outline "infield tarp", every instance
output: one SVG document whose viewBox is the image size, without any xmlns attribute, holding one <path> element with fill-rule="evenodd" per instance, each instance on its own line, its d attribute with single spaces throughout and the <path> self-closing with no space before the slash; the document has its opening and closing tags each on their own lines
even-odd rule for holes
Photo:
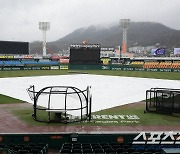
<svg viewBox="0 0 180 154">
<path fill-rule="evenodd" d="M 30 99 L 28 94 L 26 90 L 31 85 L 35 85 L 35 90 L 38 91 L 43 88 L 49 86 L 73 86 L 83 90 L 87 88 L 87 86 L 91 86 L 92 100 L 92 112 L 121 105 L 137 102 L 145 99 L 146 90 L 153 88 L 159 87 L 164 88 L 180 88 L 180 80 L 167 80 L 157 79 L 141 78 L 129 77 L 109 76 L 97 75 L 79 74 L 77 75 L 69 75 L 49 76 L 27 77 L 3 78 L 0 79 L 0 93 L 9 96 L 20 99 L 27 102 L 32 103 L 34 102 Z M 56 103 L 53 103 L 55 106 L 56 109 Z M 42 106 L 46 105 L 42 103 Z"/>
</svg>

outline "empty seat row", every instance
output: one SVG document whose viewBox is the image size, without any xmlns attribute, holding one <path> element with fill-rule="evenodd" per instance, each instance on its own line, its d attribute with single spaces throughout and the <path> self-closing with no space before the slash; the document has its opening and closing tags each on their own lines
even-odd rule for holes
<svg viewBox="0 0 180 154">
<path fill-rule="evenodd" d="M 131 62 L 131 65 L 143 65 L 145 63 L 142 61 L 135 61 Z"/>
<path fill-rule="evenodd" d="M 168 149 L 166 145 L 148 145 L 150 144 L 142 145 L 135 145 L 131 143 L 126 143 L 128 144 L 122 143 L 123 144 L 113 143 L 63 143 L 60 148 L 59 153 L 62 154 L 161 154 L 165 151 L 173 151 L 180 149 L 180 145 L 176 145 L 173 149 L 173 145 L 168 145 Z M 0 153 L 13 154 L 49 154 L 47 153 L 55 154 L 51 151 L 52 150 L 48 151 L 48 144 L 43 143 L 39 143 L 37 144 L 16 144 L 18 145 L 13 144 L 3 145 L 5 144 L 0 144 Z M 57 152 L 58 151 L 54 152 L 57 153 Z"/>
<path fill-rule="evenodd" d="M 159 64 L 159 62 L 145 62 L 143 67 L 146 68 L 158 68 Z"/>
<path fill-rule="evenodd" d="M 143 66 L 145 68 L 168 68 L 179 69 L 180 67 L 180 62 L 172 62 L 174 63 L 170 62 L 145 62 Z"/>
<path fill-rule="evenodd" d="M 21 65 L 23 64 L 19 61 L 0 61 L 0 65 L 4 65 L 13 66 Z"/>
<path fill-rule="evenodd" d="M 162 149 L 156 149 L 150 148 L 138 149 L 134 148 L 131 144 L 127 144 L 107 143 L 99 143 L 95 144 L 85 143 L 87 144 L 81 143 L 83 144 L 77 143 L 73 144 L 69 143 L 64 143 L 61 147 L 59 153 L 62 154 L 68 154 L 66 153 L 72 154 L 76 153 L 77 154 L 160 154 L 162 153 Z"/>
<path fill-rule="evenodd" d="M 57 65 L 60 63 L 57 61 L 50 61 L 52 60 L 46 61 L 42 61 L 28 60 L 23 60 L 21 61 L 17 60 L 13 60 L 9 61 L 0 61 L 0 66 L 15 66 L 30 65 Z"/>
<path fill-rule="evenodd" d="M 47 154 L 48 152 L 48 144 L 40 143 L 38 144 L 29 144 L 25 145 L 27 144 L 17 145 L 13 144 L 5 145 L 0 145 L 0 149 L 4 150 L 2 151 L 7 151 L 4 153 L 13 154 Z"/>
</svg>

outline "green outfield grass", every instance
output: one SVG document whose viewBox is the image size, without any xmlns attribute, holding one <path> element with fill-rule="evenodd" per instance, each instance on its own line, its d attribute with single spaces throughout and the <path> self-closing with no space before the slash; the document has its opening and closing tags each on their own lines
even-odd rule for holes
<svg viewBox="0 0 180 154">
<path fill-rule="evenodd" d="M 19 70 L 17 71 L 0 71 L 0 78 L 15 77 L 23 77 L 38 76 L 53 75 L 63 75 L 68 74 L 68 71 L 66 70 L 25 70 L 19 71 Z"/>
<path fill-rule="evenodd" d="M 138 71 L 123 71 L 105 70 L 79 70 L 77 71 L 78 73 L 83 72 L 81 73 L 85 72 L 90 74 L 105 75 L 119 76 L 134 77 L 150 78 L 161 79 L 178 80 L 180 80 L 180 73 L 176 72 L 156 72 Z M 70 74 L 68 70 L 25 70 L 21 71 L 0 71 L 0 78 L 13 77 L 17 77 L 36 76 L 53 75 L 63 75 Z M 74 72 L 76 72 L 75 69 Z"/>
<path fill-rule="evenodd" d="M 141 104 L 136 106 L 136 105 L 130 106 L 132 105 L 125 105 L 111 108 L 92 113 L 94 115 L 126 115 L 124 116 L 131 115 L 136 115 L 139 119 L 130 120 L 126 118 L 124 119 L 117 119 L 119 120 L 113 119 L 108 120 L 106 119 L 92 119 L 91 122 L 85 122 L 68 124 L 66 125 L 81 126 L 180 126 L 179 119 L 180 121 L 180 117 L 176 116 L 159 114 L 151 113 L 144 113 L 145 108 L 145 104 L 141 103 Z M 47 123 L 39 122 L 35 121 L 32 117 L 33 109 L 31 108 L 19 108 L 19 107 L 13 109 L 13 113 L 14 115 L 19 117 L 21 120 L 30 125 L 37 126 L 61 126 L 66 124 L 54 123 Z M 110 123 L 105 123 L 108 121 Z M 112 122 L 115 121 L 116 123 Z"/>
<path fill-rule="evenodd" d="M 17 103 L 21 103 L 24 101 L 17 99 L 7 96 L 0 94 L 0 104 L 6 104 Z"/>
<path fill-rule="evenodd" d="M 176 72 L 156 72 L 140 71 L 121 71 L 105 70 L 100 70 L 96 71 L 88 70 L 90 71 L 86 71 L 90 74 L 106 75 L 120 76 L 131 77 L 149 78 L 162 79 L 176 80 L 180 80 L 180 73 Z"/>
</svg>

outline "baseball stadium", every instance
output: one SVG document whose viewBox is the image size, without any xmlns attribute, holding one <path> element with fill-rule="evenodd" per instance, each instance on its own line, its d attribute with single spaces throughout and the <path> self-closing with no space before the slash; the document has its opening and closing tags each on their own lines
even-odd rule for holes
<svg viewBox="0 0 180 154">
<path fill-rule="evenodd" d="M 113 154 L 138 154 L 142 153 L 147 154 L 153 153 L 156 154 L 177 152 L 180 147 L 180 88 L 180 63 L 178 57 L 140 58 L 132 58 L 122 57 L 126 52 L 126 44 L 123 45 L 120 62 L 112 63 L 113 58 L 100 56 L 101 48 L 100 44 L 87 44 L 87 42 L 80 44 L 74 44 L 70 45 L 70 54 L 68 58 L 61 57 L 54 59 L 51 57 L 32 55 L 29 54 L 29 42 L 16 42 L 0 41 L 0 47 L 3 52 L 0 56 L 0 117 L 1 121 L 0 130 L 0 147 L 1 153 L 6 153 L 10 154 L 21 153 L 33 154 L 38 153 L 43 154 L 52 153 L 74 153 L 79 154 L 83 153 L 94 154 L 98 153 Z"/>
<path fill-rule="evenodd" d="M 39 22 L 39 29 L 43 31 L 42 53 L 38 54 L 30 54 L 29 50 L 30 48 L 29 42 L 4 41 L 0 41 L 0 119 L 1 123 L 0 128 L 0 153 L 7 154 L 53 154 L 57 153 L 62 154 L 153 154 L 180 153 L 180 65 L 180 48 L 174 48 L 174 56 L 169 57 L 165 57 L 165 48 L 159 47 L 155 49 L 151 49 L 151 56 L 147 57 L 131 57 L 127 50 L 127 28 L 130 22 L 130 19 L 121 19 L 120 22 L 123 33 L 123 40 L 122 45 L 118 51 L 113 48 L 105 48 L 98 44 L 90 44 L 86 41 L 69 45 L 69 55 L 47 54 L 47 50 L 45 32 L 49 30 L 50 22 Z M 112 57 L 110 53 L 116 55 Z"/>
</svg>

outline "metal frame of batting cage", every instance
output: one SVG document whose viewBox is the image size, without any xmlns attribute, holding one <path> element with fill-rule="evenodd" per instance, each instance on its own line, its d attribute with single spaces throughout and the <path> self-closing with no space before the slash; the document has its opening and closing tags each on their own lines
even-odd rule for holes
<svg viewBox="0 0 180 154">
<path fill-rule="evenodd" d="M 154 112 L 168 114 L 180 113 L 180 101 L 175 100 L 177 99 L 180 100 L 180 89 L 176 89 L 162 88 L 151 88 L 151 89 L 146 91 L 146 111 L 144 112 Z"/>
<path fill-rule="evenodd" d="M 36 92 L 35 90 L 35 86 L 33 85 L 28 88 L 27 91 L 32 101 L 34 102 L 33 105 L 34 112 L 33 112 L 32 116 L 36 121 L 43 122 L 53 122 L 66 123 L 79 122 L 88 120 L 89 121 L 91 120 L 91 116 L 92 96 L 90 93 L 90 88 L 92 87 L 88 86 L 85 90 L 81 90 L 75 87 L 69 86 L 51 86 L 43 88 L 40 91 Z M 51 103 L 51 96 L 54 95 L 64 95 L 64 108 L 59 109 L 51 109 L 50 105 Z M 80 104 L 80 107 L 76 108 L 67 108 L 66 106 L 67 100 L 67 96 L 72 94 L 76 94 L 78 96 Z M 44 95 L 48 95 L 48 101 L 47 99 L 48 107 L 46 108 L 40 108 L 38 105 L 38 100 L 39 96 Z M 81 114 L 80 113 L 80 118 L 72 119 L 70 119 L 68 114 L 66 113 L 69 111 L 76 111 L 74 110 L 79 110 Z M 39 120 L 37 117 L 37 112 L 41 110 L 42 111 L 48 112 L 48 119 L 46 120 Z M 57 120 L 51 120 L 51 113 L 53 112 L 60 118 Z M 61 90 L 57 91 L 55 91 L 51 90 L 54 88 L 57 88 L 62 89 L 60 88 L 67 89 L 62 91 Z M 82 96 L 84 97 L 85 105 L 83 106 Z M 84 116 L 82 110 L 86 110 L 86 114 L 85 112 Z M 63 112 L 63 119 L 61 119 L 62 114 Z M 48 89 L 50 89 L 50 91 L 45 91 Z M 71 89 L 70 93 L 68 90 Z"/>
</svg>

